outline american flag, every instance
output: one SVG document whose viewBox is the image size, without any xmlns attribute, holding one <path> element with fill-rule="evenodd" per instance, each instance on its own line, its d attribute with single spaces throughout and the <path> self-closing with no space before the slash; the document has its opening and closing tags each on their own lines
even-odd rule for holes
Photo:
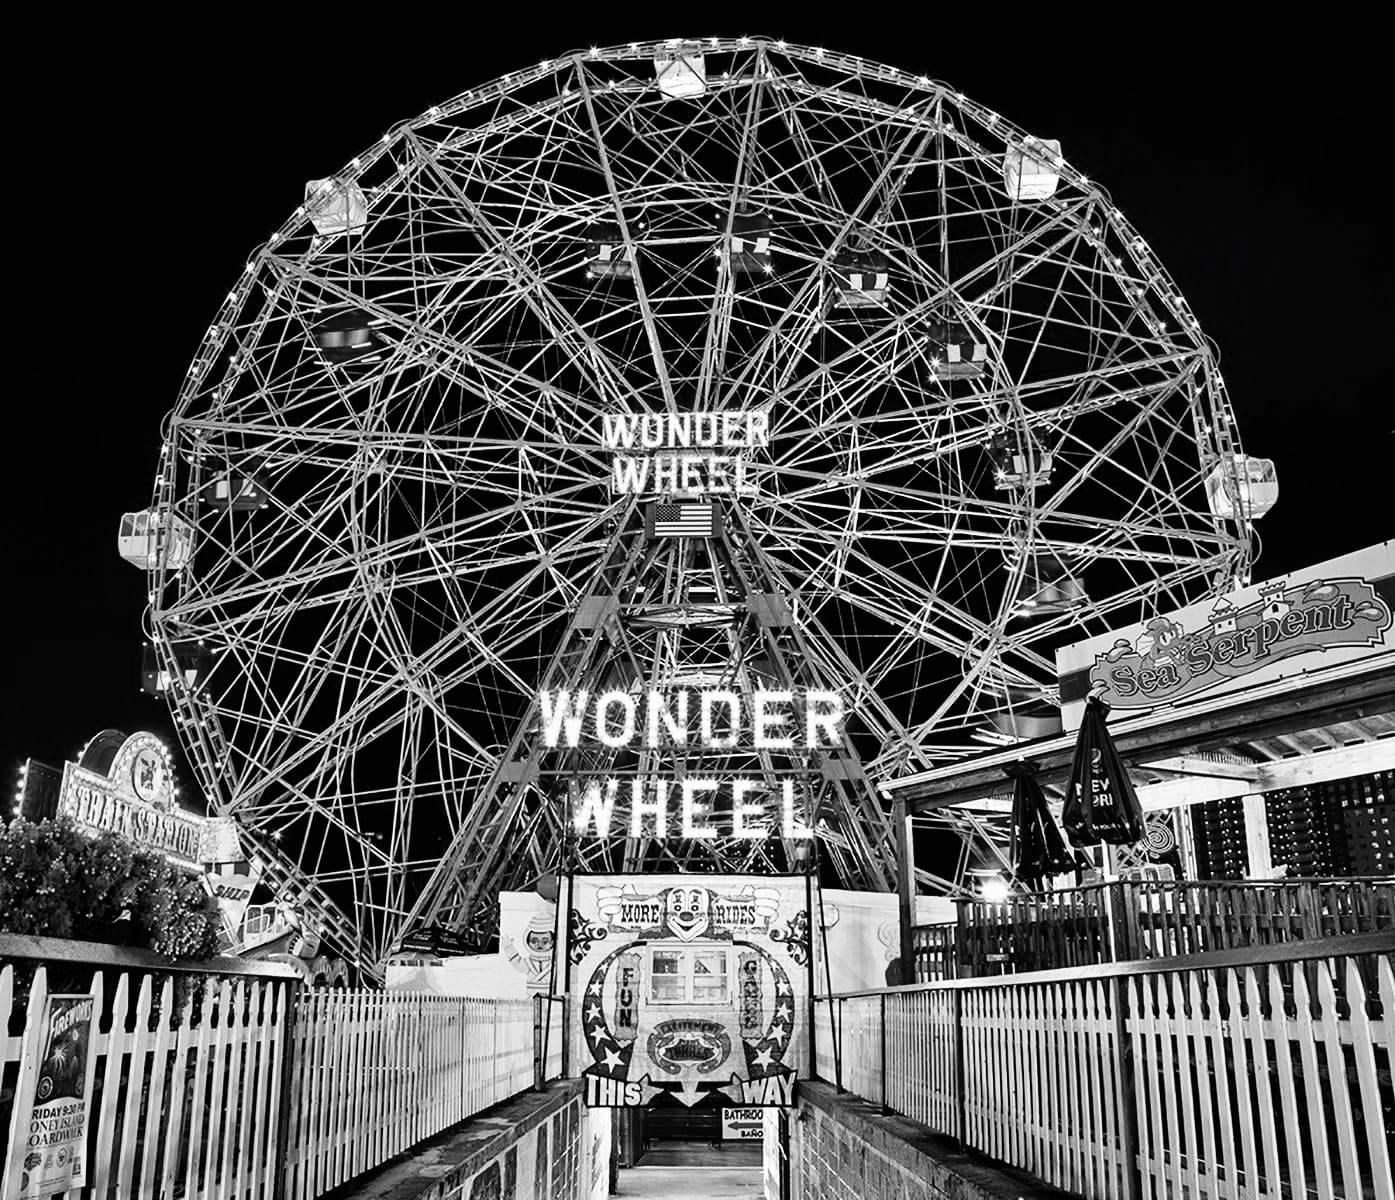
<svg viewBox="0 0 1395 1200">
<path fill-rule="evenodd" d="M 715 504 L 706 502 L 673 503 L 655 502 L 650 509 L 650 537 L 686 537 L 707 538 L 714 537 L 717 533 Z"/>
</svg>

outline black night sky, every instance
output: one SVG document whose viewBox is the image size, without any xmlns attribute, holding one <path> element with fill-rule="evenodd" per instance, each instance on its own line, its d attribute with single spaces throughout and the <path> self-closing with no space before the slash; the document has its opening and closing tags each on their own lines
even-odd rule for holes
<svg viewBox="0 0 1395 1200">
<path fill-rule="evenodd" d="M 148 505 L 161 426 L 202 333 L 248 256 L 300 201 L 305 179 L 332 174 L 394 124 L 500 74 L 573 49 L 645 38 L 752 32 L 856 53 L 941 79 L 1041 136 L 1060 138 L 1066 157 L 1105 187 L 1158 253 L 1218 347 L 1246 450 L 1277 460 L 1282 497 L 1263 523 L 1258 579 L 1395 536 L 1389 366 L 1391 269 L 1388 239 L 1392 149 L 1384 36 L 1371 29 L 1262 28 L 1226 34 L 1173 8 L 1119 5 L 1096 17 L 1059 5 L 1024 25 L 1014 13 L 972 4 L 944 24 L 944 6 L 839 6 L 842 17 L 652 6 L 629 21 L 605 6 L 581 6 L 565 19 L 526 5 L 510 25 L 438 27 L 433 9 L 368 10 L 315 6 L 297 27 L 232 8 L 229 24 L 201 29 L 123 15 L 41 30 L 10 54 L 40 67 L 7 114 L 15 144 L 9 162 L 6 485 L 10 668 L 0 750 L 6 780 L 27 754 L 58 765 L 102 727 L 171 732 L 164 705 L 138 691 L 143 577 L 116 554 L 118 516 Z"/>
</svg>

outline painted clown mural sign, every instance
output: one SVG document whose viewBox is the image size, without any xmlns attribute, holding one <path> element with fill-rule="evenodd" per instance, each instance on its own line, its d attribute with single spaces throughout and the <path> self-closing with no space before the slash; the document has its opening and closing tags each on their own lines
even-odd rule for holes
<svg viewBox="0 0 1395 1200">
<path fill-rule="evenodd" d="M 595 1106 L 681 1105 L 711 1107 L 789 1105 L 807 1053 L 808 942 L 806 881 L 803 877 L 618 875 L 578 877 L 572 881 L 567 948 L 572 991 L 578 998 L 572 1037 L 588 1104 Z"/>
</svg>

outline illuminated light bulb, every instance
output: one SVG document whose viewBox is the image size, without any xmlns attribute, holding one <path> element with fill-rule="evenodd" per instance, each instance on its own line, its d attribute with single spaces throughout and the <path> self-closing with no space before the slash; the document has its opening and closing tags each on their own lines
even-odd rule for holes
<svg viewBox="0 0 1395 1200">
<path fill-rule="evenodd" d="M 984 879 L 980 891 L 982 899 L 991 903 L 1000 903 L 1007 900 L 1010 893 L 1008 882 L 1000 876 L 995 875 Z"/>
</svg>

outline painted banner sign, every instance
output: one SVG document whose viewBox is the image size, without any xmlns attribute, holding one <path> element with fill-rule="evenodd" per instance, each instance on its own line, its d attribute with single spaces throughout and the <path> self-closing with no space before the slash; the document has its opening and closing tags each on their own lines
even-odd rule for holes
<svg viewBox="0 0 1395 1200">
<path fill-rule="evenodd" d="M 748 876 L 583 876 L 572 880 L 567 945 L 571 991 L 581 996 L 573 1039 L 589 1106 L 681 1105 L 705 1107 L 789 1105 L 806 1052 L 806 1006 L 809 953 L 806 884 L 804 877 Z"/>
<path fill-rule="evenodd" d="M 1080 725 L 1087 696 L 1096 695 L 1116 711 L 1142 711 L 1188 699 L 1240 691 L 1286 677 L 1380 654 L 1395 654 L 1395 541 L 1360 551 L 1063 648 L 1057 655 L 1064 728 L 1071 731 Z"/>
<path fill-rule="evenodd" d="M 20 1097 L 19 1128 L 26 1129 L 20 1185 L 15 1200 L 52 1196 L 84 1187 L 87 1182 L 85 1155 L 95 1063 L 91 1048 L 91 1032 L 95 1014 L 95 998 L 92 994 L 51 995 L 46 999 L 43 1024 L 44 1045 L 29 1095 Z"/>
</svg>

